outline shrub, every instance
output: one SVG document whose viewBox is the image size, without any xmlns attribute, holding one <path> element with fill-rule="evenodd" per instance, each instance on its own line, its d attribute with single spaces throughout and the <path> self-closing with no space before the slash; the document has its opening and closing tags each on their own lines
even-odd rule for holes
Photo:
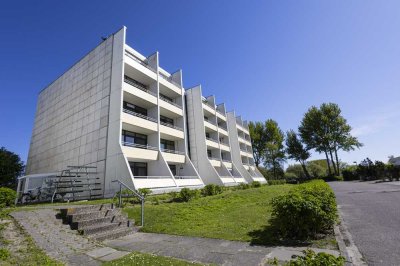
<svg viewBox="0 0 400 266">
<path fill-rule="evenodd" d="M 331 181 L 342 181 L 344 180 L 342 176 L 330 175 L 328 175 L 323 178 L 323 179 L 328 182 Z"/>
<path fill-rule="evenodd" d="M 168 193 L 170 195 L 171 199 L 171 201 L 178 201 L 180 199 L 179 194 L 179 193 L 175 191 L 172 191 Z"/>
<path fill-rule="evenodd" d="M 151 194 L 152 191 L 150 189 L 146 188 L 142 188 L 138 189 L 138 192 L 144 197 L 145 197 L 150 194 Z"/>
<path fill-rule="evenodd" d="M 13 206 L 15 202 L 16 195 L 16 191 L 13 190 L 9 188 L 4 187 L 0 187 L 0 208 L 2 208 L 8 206 Z"/>
<path fill-rule="evenodd" d="M 273 215 L 272 224 L 280 235 L 287 238 L 305 239 L 309 237 L 313 237 L 319 233 L 324 233 L 328 230 L 332 229 L 337 217 L 337 210 L 335 196 L 331 188 L 323 181 L 318 180 L 302 184 L 294 188 L 287 194 L 276 197 L 272 200 Z"/>
<path fill-rule="evenodd" d="M 238 183 L 240 184 L 236 186 L 236 189 L 241 190 L 249 189 L 250 187 L 250 185 L 246 183 Z"/>
<path fill-rule="evenodd" d="M 251 187 L 256 188 L 261 187 L 261 183 L 258 181 L 254 181 L 251 183 Z"/>
<path fill-rule="evenodd" d="M 180 197 L 179 197 L 181 201 L 187 202 L 191 200 L 199 197 L 199 190 L 191 190 L 188 188 L 183 188 L 180 192 Z"/>
<path fill-rule="evenodd" d="M 318 253 L 316 253 L 312 250 L 311 249 L 303 250 L 304 256 L 298 256 L 297 259 L 289 261 L 286 265 L 287 266 L 319 266 L 323 265 L 338 266 L 343 266 L 345 263 L 345 258 L 341 256 L 337 257 L 333 255 L 322 252 Z"/>
<path fill-rule="evenodd" d="M 342 174 L 343 178 L 344 181 L 348 181 L 359 180 L 359 177 L 356 171 L 356 167 L 347 167 L 347 168 L 342 170 Z"/>
<path fill-rule="evenodd" d="M 276 180 L 269 180 L 268 183 L 270 185 L 281 185 L 286 183 L 286 180 L 284 179 L 280 179 Z"/>
<path fill-rule="evenodd" d="M 208 184 L 201 190 L 201 194 L 204 196 L 210 196 L 220 194 L 223 192 L 223 187 L 218 185 L 212 184 Z"/>
<path fill-rule="evenodd" d="M 10 257 L 10 253 L 7 249 L 3 248 L 0 248 L 0 261 L 2 260 L 4 261 Z"/>
</svg>

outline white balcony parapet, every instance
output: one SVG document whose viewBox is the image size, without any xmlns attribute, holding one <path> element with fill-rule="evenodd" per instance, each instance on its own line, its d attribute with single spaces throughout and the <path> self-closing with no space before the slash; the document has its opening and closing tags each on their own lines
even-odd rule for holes
<svg viewBox="0 0 400 266">
<path fill-rule="evenodd" d="M 158 122 L 157 119 L 150 117 L 144 115 L 124 108 L 123 111 L 124 112 L 131 115 L 145 119 L 156 123 Z"/>
<path fill-rule="evenodd" d="M 125 146 L 136 148 L 152 150 L 158 150 L 158 148 L 156 147 L 152 147 L 154 146 L 140 144 L 129 142 L 123 142 L 121 143 Z"/>
<path fill-rule="evenodd" d="M 163 152 L 170 153 L 174 154 L 185 155 L 185 152 L 180 151 L 176 150 L 167 149 L 161 148 L 162 153 Z"/>
<path fill-rule="evenodd" d="M 183 107 L 174 102 L 166 98 L 161 95 L 160 94 L 160 99 L 166 102 L 179 108 L 179 109 L 183 109 L 181 108 Z"/>
<path fill-rule="evenodd" d="M 174 176 L 175 179 L 201 179 L 197 176 Z"/>
<path fill-rule="evenodd" d="M 143 91 L 156 97 L 157 97 L 157 94 L 149 90 L 142 84 L 133 79 L 128 77 L 129 76 L 125 76 L 124 78 L 124 82 L 137 88 Z"/>
<path fill-rule="evenodd" d="M 206 137 L 207 140 L 217 143 L 219 143 L 218 140 L 212 139 L 214 138 Z"/>
<path fill-rule="evenodd" d="M 180 88 L 182 86 L 176 82 L 173 80 L 172 80 L 171 76 L 167 76 L 167 75 L 159 71 L 159 73 L 160 77 L 161 77 L 166 80 L 170 82 Z"/>
<path fill-rule="evenodd" d="M 142 60 L 130 52 L 126 50 L 125 51 L 125 55 L 126 55 L 130 58 L 147 68 L 154 72 L 156 72 L 156 70 L 155 70 L 146 62 Z"/>
<path fill-rule="evenodd" d="M 149 179 L 172 179 L 172 177 L 170 176 L 134 176 L 134 178 Z"/>
</svg>

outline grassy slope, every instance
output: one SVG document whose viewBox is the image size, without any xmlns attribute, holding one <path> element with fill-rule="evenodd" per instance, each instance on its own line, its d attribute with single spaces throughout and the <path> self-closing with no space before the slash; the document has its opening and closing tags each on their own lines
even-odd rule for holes
<svg viewBox="0 0 400 266">
<path fill-rule="evenodd" d="M 251 241 L 259 237 L 257 234 L 262 234 L 268 224 L 271 214 L 271 207 L 270 202 L 273 197 L 289 191 L 292 185 L 277 185 L 275 186 L 265 186 L 245 190 L 229 191 L 219 195 L 197 199 L 187 203 L 166 203 L 158 205 L 146 204 L 145 211 L 145 226 L 142 231 L 172 234 L 226 239 L 228 240 Z M 124 208 L 130 218 L 140 221 L 140 207 L 128 208 Z"/>
</svg>

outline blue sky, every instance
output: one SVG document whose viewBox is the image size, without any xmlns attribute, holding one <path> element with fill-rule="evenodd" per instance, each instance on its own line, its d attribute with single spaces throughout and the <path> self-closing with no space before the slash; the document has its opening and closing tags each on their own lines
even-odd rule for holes
<svg viewBox="0 0 400 266">
<path fill-rule="evenodd" d="M 127 43 L 146 56 L 159 50 L 161 66 L 170 72 L 183 68 L 185 88 L 202 83 L 204 95 L 214 94 L 219 102 L 225 102 L 229 110 L 234 109 L 247 120 L 262 121 L 271 118 L 276 120 L 283 130 L 296 129 L 303 115 L 311 105 L 318 105 L 324 102 L 337 102 L 360 140 L 365 146 L 356 152 L 339 154 L 343 160 L 348 162 L 359 161 L 366 157 L 387 161 L 387 155 L 400 155 L 400 1 L 221 1 L 115 1 L 60 1 L 8 1 L 3 3 L 0 12 L 0 86 L 1 90 L 0 119 L 0 145 L 19 154 L 26 162 L 34 117 L 38 92 L 61 74 L 81 57 L 99 43 L 101 37 L 116 31 L 123 25 L 127 26 Z M 324 158 L 315 153 L 312 158 Z"/>
</svg>

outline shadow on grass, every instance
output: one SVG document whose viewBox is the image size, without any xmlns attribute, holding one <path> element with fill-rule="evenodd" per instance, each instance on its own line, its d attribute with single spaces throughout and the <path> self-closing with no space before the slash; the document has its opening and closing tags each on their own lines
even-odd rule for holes
<svg viewBox="0 0 400 266">
<path fill-rule="evenodd" d="M 261 229 L 252 231 L 247 234 L 252 238 L 250 242 L 251 245 L 258 245 L 270 247 L 273 246 L 283 246 L 300 247 L 311 246 L 312 242 L 307 240 L 293 239 L 284 239 L 279 237 L 279 235 L 278 231 L 276 227 L 272 225 L 268 225 Z"/>
</svg>

